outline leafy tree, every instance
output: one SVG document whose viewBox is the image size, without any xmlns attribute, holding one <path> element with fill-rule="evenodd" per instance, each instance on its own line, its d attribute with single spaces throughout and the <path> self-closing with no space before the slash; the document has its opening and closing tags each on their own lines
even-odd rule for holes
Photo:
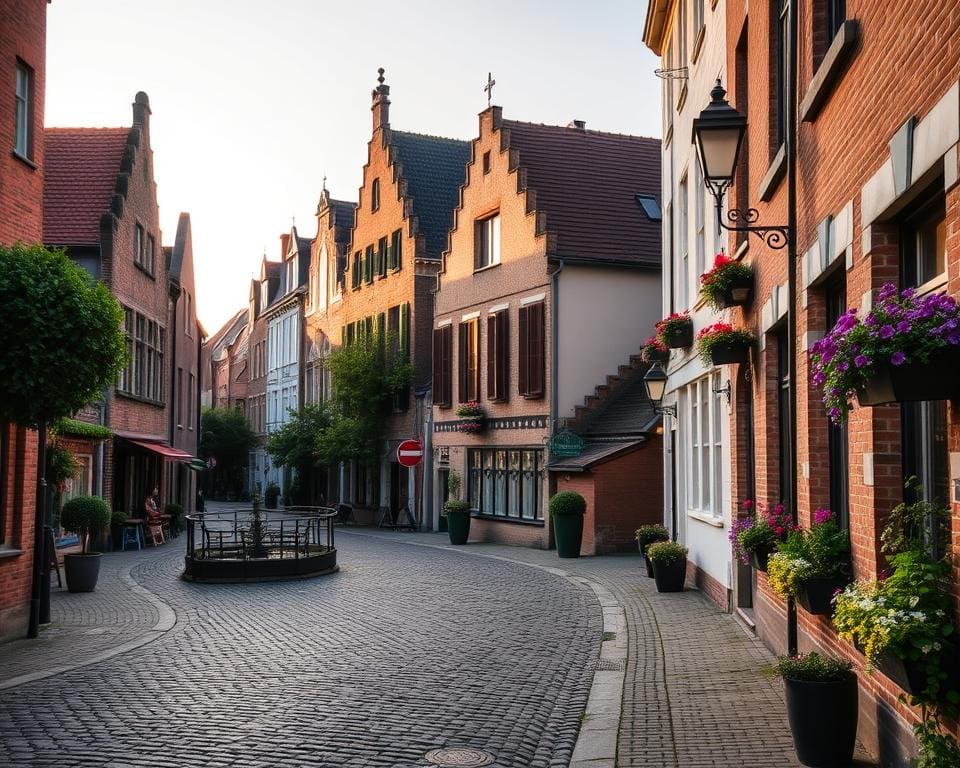
<svg viewBox="0 0 960 768">
<path fill-rule="evenodd" d="M 242 486 L 244 469 L 247 463 L 248 453 L 257 443 L 257 439 L 242 410 L 238 408 L 208 409 L 203 410 L 201 414 L 201 436 L 200 447 L 201 455 L 206 458 L 215 457 L 217 462 L 216 473 L 228 483 L 232 491 L 237 492 Z"/>
<path fill-rule="evenodd" d="M 0 419 L 35 427 L 54 420 L 71 416 L 98 396 L 102 390 L 114 384 L 126 360 L 122 309 L 103 283 L 95 282 L 85 270 L 71 262 L 62 251 L 51 251 L 40 245 L 17 244 L 10 247 L 0 246 L 0 325 L 4 330 L 3 342 L 0 346 Z"/>
<path fill-rule="evenodd" d="M 328 403 L 308 404 L 298 411 L 291 411 L 291 419 L 268 438 L 266 449 L 273 459 L 274 465 L 302 468 L 317 465 L 323 463 L 323 454 L 321 448 L 321 437 L 329 427 L 333 418 L 332 409 Z"/>
</svg>

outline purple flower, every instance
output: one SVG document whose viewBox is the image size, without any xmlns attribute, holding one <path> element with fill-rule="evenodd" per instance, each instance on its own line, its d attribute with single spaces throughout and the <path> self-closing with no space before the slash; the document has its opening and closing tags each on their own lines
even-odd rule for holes
<svg viewBox="0 0 960 768">
<path fill-rule="evenodd" d="M 878 299 L 882 301 L 891 297 L 895 295 L 897 291 L 896 286 L 892 283 L 885 283 L 881 288 L 878 294 Z"/>
<path fill-rule="evenodd" d="M 904 289 L 900 294 L 901 298 L 906 299 L 911 299 L 915 295 L 916 291 L 912 288 Z"/>
<path fill-rule="evenodd" d="M 855 357 L 854 363 L 857 368 L 861 368 L 870 364 L 870 359 L 866 355 L 860 354 Z"/>
<path fill-rule="evenodd" d="M 891 356 L 890 361 L 892 365 L 896 366 L 900 366 L 906 361 L 906 357 L 905 353 L 901 351 L 897 351 Z"/>
<path fill-rule="evenodd" d="M 895 333 L 893 326 L 889 324 L 885 324 L 879 329 L 878 336 L 882 339 L 890 339 Z"/>
<path fill-rule="evenodd" d="M 903 320 L 898 323 L 896 328 L 897 332 L 902 333 L 907 333 L 910 329 L 910 324 L 907 320 Z"/>
</svg>

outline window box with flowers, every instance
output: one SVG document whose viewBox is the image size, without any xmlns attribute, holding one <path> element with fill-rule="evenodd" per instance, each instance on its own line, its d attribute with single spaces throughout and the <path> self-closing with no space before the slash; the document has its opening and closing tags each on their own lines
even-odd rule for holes
<svg viewBox="0 0 960 768">
<path fill-rule="evenodd" d="M 693 345 L 693 324 L 687 312 L 682 313 L 673 313 L 656 324 L 656 338 L 665 348 L 674 349 L 687 348 Z"/>
<path fill-rule="evenodd" d="M 669 362 L 670 352 L 668 348 L 654 336 L 646 340 L 641 350 L 641 357 L 642 361 L 648 364 Z"/>
<path fill-rule="evenodd" d="M 774 592 L 784 599 L 796 598 L 806 611 L 815 615 L 827 615 L 831 613 L 833 597 L 850 581 L 849 551 L 850 547 L 847 535 L 838 525 L 834 516 L 828 509 L 815 510 L 813 523 L 809 530 L 799 529 L 792 531 L 778 547 L 778 551 L 769 558 L 767 571 L 769 583 Z"/>
<path fill-rule="evenodd" d="M 781 502 L 770 509 L 762 503 L 747 499 L 742 504 L 742 513 L 731 525 L 728 536 L 733 548 L 733 554 L 745 564 L 751 564 L 756 570 L 766 572 L 768 567 L 768 560 L 778 546 L 795 527 Z"/>
<path fill-rule="evenodd" d="M 700 276 L 700 293 L 708 303 L 718 310 L 734 306 L 745 306 L 752 300 L 754 279 L 752 266 L 748 263 L 729 258 L 725 254 L 721 253 L 716 256 L 712 269 Z"/>
<path fill-rule="evenodd" d="M 754 335 L 749 331 L 721 322 L 703 328 L 697 336 L 697 353 L 705 365 L 739 364 L 749 362 L 749 352 L 755 341 Z"/>
<path fill-rule="evenodd" d="M 478 402 L 474 401 L 470 401 L 457 408 L 456 414 L 460 420 L 457 424 L 458 431 L 470 434 L 476 434 L 481 432 L 485 429 L 486 423 L 486 416 L 482 408 Z"/>
<path fill-rule="evenodd" d="M 853 397 L 862 405 L 878 405 L 882 403 L 950 399 L 960 395 L 960 378 L 955 375 L 960 366 L 960 306 L 955 299 L 943 293 L 917 297 L 911 288 L 898 293 L 893 284 L 887 283 L 879 290 L 872 310 L 861 318 L 855 308 L 843 313 L 830 333 L 811 347 L 811 381 L 823 390 L 823 401 L 830 417 L 836 424 L 845 420 Z"/>
</svg>

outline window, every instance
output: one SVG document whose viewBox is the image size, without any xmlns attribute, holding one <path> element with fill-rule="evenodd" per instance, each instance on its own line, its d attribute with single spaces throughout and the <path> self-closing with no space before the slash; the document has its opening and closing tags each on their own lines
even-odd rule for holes
<svg viewBox="0 0 960 768">
<path fill-rule="evenodd" d="M 458 364 L 459 382 L 458 399 L 460 403 L 464 403 L 479 400 L 480 395 L 479 342 L 479 319 L 475 318 L 459 324 Z"/>
<path fill-rule="evenodd" d="M 364 283 L 369 284 L 373 282 L 374 270 L 374 263 L 375 253 L 373 245 L 370 245 L 366 247 L 363 263 L 363 277 Z"/>
<path fill-rule="evenodd" d="M 500 222 L 499 213 L 475 223 L 476 241 L 475 270 L 495 265 L 500 263 Z"/>
<path fill-rule="evenodd" d="M 544 329 L 544 302 L 538 302 L 520 307 L 519 311 L 518 348 L 518 390 L 520 395 L 527 398 L 536 398 L 543 397 L 545 392 L 544 349 L 545 334 Z"/>
<path fill-rule="evenodd" d="M 944 505 L 949 503 L 949 455 L 947 445 L 948 432 L 946 400 L 905 403 L 901 406 L 902 453 L 903 480 L 914 476 L 920 481 L 920 487 L 915 494 L 924 500 Z M 929 531 L 931 541 L 940 541 L 942 531 L 933 531 L 931 527 Z M 944 551 L 933 551 L 934 556 L 942 556 Z M 905 498 L 909 502 L 916 498 Z M 932 527 L 933 519 L 927 525 Z"/>
<path fill-rule="evenodd" d="M 849 530 L 849 474 L 847 422 L 837 425 L 827 419 L 828 433 L 829 485 L 830 508 L 834 513 L 839 525 L 845 530 Z M 825 293 L 826 315 L 826 329 L 828 333 L 846 310 L 846 293 L 845 274 L 842 270 L 826 287 Z"/>
<path fill-rule="evenodd" d="M 156 322 L 130 309 L 124 308 L 125 321 L 124 325 L 127 341 L 129 360 L 125 369 L 121 372 L 117 386 L 117 391 L 162 404 L 164 401 L 164 368 L 165 330 Z"/>
<path fill-rule="evenodd" d="M 520 520 L 542 521 L 543 517 L 541 501 L 541 479 L 544 463 L 543 449 L 517 449 L 495 448 L 491 449 L 469 449 L 467 456 L 468 481 L 467 498 L 473 513 Z"/>
<path fill-rule="evenodd" d="M 452 323 L 443 327 L 434 329 L 433 338 L 433 378 L 432 387 L 434 404 L 442 408 L 449 408 L 452 404 Z"/>
<path fill-rule="evenodd" d="M 192 372 L 188 376 L 189 389 L 187 393 L 187 426 L 190 431 L 194 428 L 194 401 L 195 403 L 194 393 L 196 390 L 195 376 Z"/>
<path fill-rule="evenodd" d="M 353 261 L 351 267 L 351 288 L 355 290 L 359 289 L 361 285 L 362 255 L 360 251 L 356 251 L 353 256 Z"/>
<path fill-rule="evenodd" d="M 269 284 L 267 280 L 261 281 L 261 311 L 267 307 L 269 303 Z"/>
<path fill-rule="evenodd" d="M 177 367 L 177 380 L 176 384 L 177 390 L 176 419 L 177 427 L 182 430 L 184 422 L 183 415 L 184 387 L 183 371 L 182 367 Z"/>
<path fill-rule="evenodd" d="M 286 282 L 285 289 L 285 293 L 289 293 L 296 289 L 299 282 L 297 264 L 298 261 L 296 256 L 295 256 L 285 262 L 285 276 Z"/>
<path fill-rule="evenodd" d="M 380 184 L 379 177 L 373 180 L 371 187 L 371 210 L 374 212 L 378 211 L 380 207 Z"/>
<path fill-rule="evenodd" d="M 793 482 L 794 460 L 791 437 L 791 420 L 790 399 L 789 352 L 788 335 L 784 329 L 776 334 L 777 353 L 778 405 L 778 427 L 779 437 L 778 464 L 780 491 L 780 500 L 786 503 L 791 496 Z"/>
<path fill-rule="evenodd" d="M 490 172 L 490 151 L 486 151 L 483 155 L 482 162 L 482 168 L 484 176 Z"/>
<path fill-rule="evenodd" d="M 155 241 L 153 235 L 148 235 L 145 256 L 145 269 L 152 275 L 155 270 Z"/>
<path fill-rule="evenodd" d="M 705 186 L 702 180 L 700 167 L 699 163 L 694 163 L 695 203 L 695 241 L 696 275 L 698 279 L 706 271 L 705 238 Z"/>
<path fill-rule="evenodd" d="M 688 245 L 688 180 L 686 174 L 679 182 L 677 194 L 678 200 L 678 216 L 677 245 L 679 256 L 679 268 L 676 276 L 678 308 L 688 308 L 689 272 Z"/>
<path fill-rule="evenodd" d="M 719 388 L 720 376 L 718 372 L 699 380 L 688 387 L 683 399 L 689 403 L 689 425 L 686 433 L 689 444 L 689 465 L 687 469 L 687 509 L 703 516 L 722 517 L 722 425 L 724 417 L 723 400 L 714 390 Z"/>
<path fill-rule="evenodd" d="M 388 272 L 387 256 L 388 246 L 386 237 L 381 237 L 378 242 L 376 261 L 377 269 L 377 273 L 380 278 L 386 277 Z"/>
<path fill-rule="evenodd" d="M 337 253 L 336 258 L 331 262 L 330 269 L 331 269 L 330 280 L 332 288 L 332 296 L 337 297 L 341 295 L 345 284 L 345 275 L 347 263 L 347 258 L 341 247 L 336 248 Z"/>
<path fill-rule="evenodd" d="M 145 266 L 145 231 L 142 225 L 136 223 L 135 227 L 134 238 L 134 259 L 135 263 L 141 266 Z"/>
<path fill-rule="evenodd" d="M 491 401 L 507 401 L 509 394 L 509 369 L 510 365 L 509 346 L 509 312 L 505 309 L 487 316 L 487 399 Z"/>
<path fill-rule="evenodd" d="M 774 58 L 776 71 L 773 85 L 775 89 L 772 105 L 774 110 L 773 125 L 774 151 L 778 150 L 784 143 L 786 136 L 787 78 L 788 72 L 789 40 L 788 22 L 789 10 L 789 0 L 780 0 L 771 4 L 771 8 L 778 12 L 774 22 L 774 28 L 776 32 Z"/>
<path fill-rule="evenodd" d="M 941 191 L 926 201 L 905 219 L 900 232 L 902 280 L 904 287 L 921 287 L 933 281 L 938 283 L 946 278 L 946 235 L 944 195 Z M 936 182 L 936 189 L 942 190 L 943 186 L 941 182 Z"/>
<path fill-rule="evenodd" d="M 15 130 L 13 151 L 22 158 L 32 159 L 33 139 L 31 128 L 33 105 L 33 71 L 25 64 L 18 60 L 16 65 L 15 88 Z"/>
<path fill-rule="evenodd" d="M 704 26 L 704 4 L 705 0 L 693 0 L 693 33 L 698 36 L 701 30 Z"/>
<path fill-rule="evenodd" d="M 392 233 L 387 259 L 388 263 L 388 269 L 395 271 L 401 270 L 402 266 L 402 232 L 398 229 Z"/>
<path fill-rule="evenodd" d="M 183 325 L 185 335 L 189 338 L 193 338 L 192 309 L 192 296 L 188 293 L 185 292 L 184 297 L 184 312 Z"/>
<path fill-rule="evenodd" d="M 658 222 L 662 220 L 662 213 L 658 201 L 654 196 L 646 194 L 636 194 L 635 197 L 638 204 L 650 221 Z"/>
<path fill-rule="evenodd" d="M 826 7 L 827 13 L 826 17 L 828 41 L 832 41 L 843 25 L 846 19 L 846 0 L 826 0 Z"/>
</svg>

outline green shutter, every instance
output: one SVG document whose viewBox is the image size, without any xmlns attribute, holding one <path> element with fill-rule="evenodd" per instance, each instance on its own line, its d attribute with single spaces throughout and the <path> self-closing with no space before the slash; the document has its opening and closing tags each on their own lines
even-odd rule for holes
<svg viewBox="0 0 960 768">
<path fill-rule="evenodd" d="M 408 302 L 401 305 L 400 314 L 400 346 L 402 355 L 409 356 L 409 337 L 410 315 L 410 306 Z"/>
</svg>

